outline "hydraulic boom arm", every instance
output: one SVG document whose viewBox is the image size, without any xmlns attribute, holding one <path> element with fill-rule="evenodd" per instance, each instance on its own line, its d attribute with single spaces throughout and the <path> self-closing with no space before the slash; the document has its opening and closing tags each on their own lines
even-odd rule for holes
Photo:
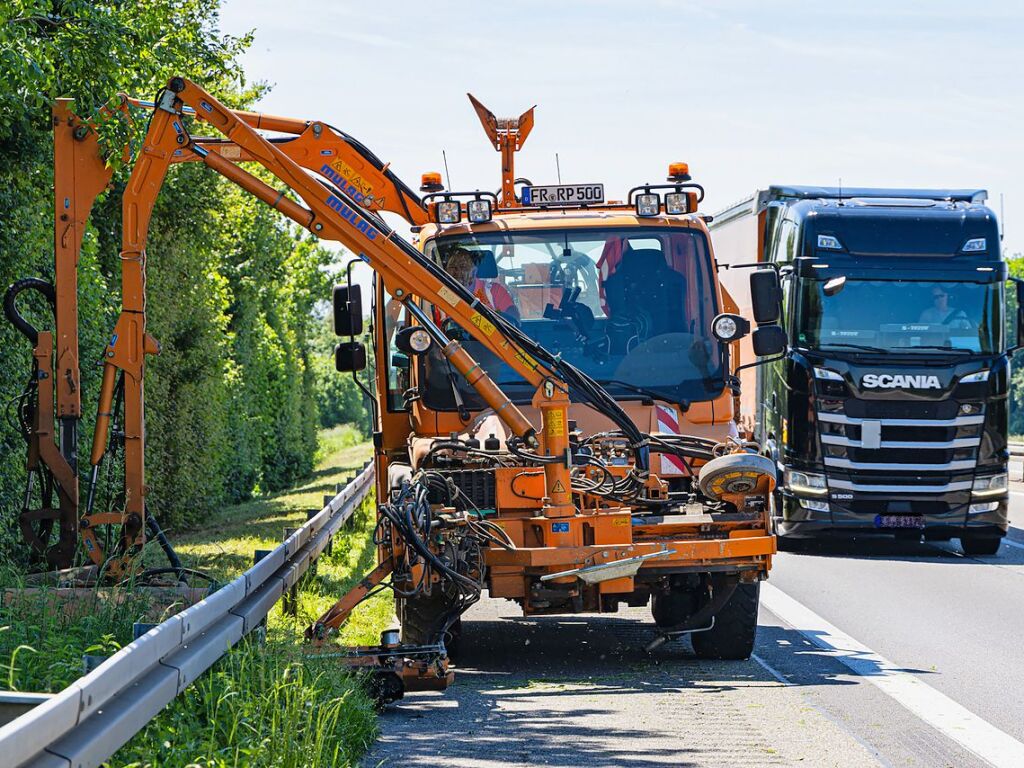
<svg viewBox="0 0 1024 768">
<path fill-rule="evenodd" d="M 372 208 L 394 210 L 412 221 L 425 220 L 425 211 L 409 190 L 384 167 L 378 168 L 343 135 L 322 125 L 231 111 L 193 82 L 175 77 L 158 98 L 142 149 L 133 167 L 123 198 L 122 287 L 124 307 L 107 350 L 92 456 L 94 467 L 102 460 L 116 394 L 124 397 L 126 501 L 123 519 L 126 555 L 117 567 L 127 568 L 127 560 L 144 540 L 143 380 L 145 355 L 159 352 L 159 344 L 146 332 L 145 245 L 152 209 L 171 163 L 195 158 L 318 236 L 341 243 L 362 257 L 379 274 L 393 296 L 405 303 L 441 344 L 443 353 L 517 437 L 549 457 L 564 456 L 568 447 L 567 425 L 568 386 L 497 325 L 487 308 L 438 266 L 429 261 L 372 212 Z M 447 338 L 416 305 L 422 298 L 440 307 L 487 348 L 538 388 L 534 403 L 540 409 L 544 424 L 539 433 L 518 407 L 512 403 L 458 342 Z M 568 461 L 545 465 L 550 515 L 557 516 L 573 513 Z M 305 207 L 237 165 L 246 159 L 259 163 L 300 197 Z M 185 107 L 219 131 L 228 141 L 192 138 L 185 127 Z M 362 189 L 321 158 L 337 157 L 351 169 L 357 156 L 363 160 L 362 173 L 372 180 Z M 256 126 L 281 130 L 302 131 L 298 139 L 278 143 L 261 136 Z"/>
</svg>

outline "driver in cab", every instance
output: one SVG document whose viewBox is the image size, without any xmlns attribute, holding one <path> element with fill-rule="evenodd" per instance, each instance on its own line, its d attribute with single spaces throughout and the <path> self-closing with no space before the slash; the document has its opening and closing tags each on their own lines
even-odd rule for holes
<svg viewBox="0 0 1024 768">
<path fill-rule="evenodd" d="M 951 328 L 968 329 L 972 326 L 963 310 L 949 306 L 949 294 L 943 286 L 937 284 L 931 290 L 932 305 L 922 311 L 919 318 L 919 322 L 936 325 L 943 325 Z"/>
<path fill-rule="evenodd" d="M 477 298 L 492 309 L 518 324 L 521 314 L 506 286 L 492 278 L 497 278 L 497 269 L 491 255 L 489 264 L 485 263 L 489 255 L 481 251 L 474 251 L 461 247 L 456 247 L 450 252 L 445 268 L 448 273 L 470 291 Z M 481 266 L 485 267 L 483 277 L 479 276 Z"/>
</svg>

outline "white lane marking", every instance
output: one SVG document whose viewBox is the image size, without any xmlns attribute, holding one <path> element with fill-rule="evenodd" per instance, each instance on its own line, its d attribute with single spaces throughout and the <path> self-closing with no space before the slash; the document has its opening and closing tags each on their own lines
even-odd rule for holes
<svg viewBox="0 0 1024 768">
<path fill-rule="evenodd" d="M 1024 764 L 1024 744 L 981 718 L 950 698 L 848 635 L 770 583 L 761 585 L 761 602 L 770 611 L 822 649 L 834 652 L 834 658 L 879 688 L 911 712 L 985 761 L 998 768 L 1018 768 Z"/>
<path fill-rule="evenodd" d="M 751 658 L 762 667 L 773 677 L 779 682 L 786 686 L 792 686 L 795 685 L 784 676 L 784 675 L 769 664 L 762 658 L 756 654 L 752 653 Z"/>
</svg>

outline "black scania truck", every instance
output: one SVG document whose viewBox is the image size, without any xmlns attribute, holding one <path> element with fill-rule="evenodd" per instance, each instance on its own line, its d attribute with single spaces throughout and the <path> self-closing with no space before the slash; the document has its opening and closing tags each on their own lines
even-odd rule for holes
<svg viewBox="0 0 1024 768">
<path fill-rule="evenodd" d="M 1009 351 L 1004 331 L 1006 264 L 1001 255 L 998 227 L 983 190 L 852 189 L 774 185 L 716 215 L 710 229 L 722 280 L 743 316 L 750 318 L 749 270 L 736 267 L 757 262 L 777 267 L 781 276 L 783 317 L 791 348 L 781 357 L 742 371 L 739 429 L 758 441 L 778 464 L 780 481 L 774 511 L 775 530 L 783 539 L 821 536 L 881 534 L 943 540 L 958 537 L 965 553 L 995 554 L 1007 529 Z"/>
</svg>

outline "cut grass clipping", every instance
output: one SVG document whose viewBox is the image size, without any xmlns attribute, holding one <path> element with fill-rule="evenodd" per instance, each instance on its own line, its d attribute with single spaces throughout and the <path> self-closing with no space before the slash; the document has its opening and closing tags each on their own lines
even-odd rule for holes
<svg viewBox="0 0 1024 768">
<path fill-rule="evenodd" d="M 280 602 L 269 616 L 266 644 L 259 644 L 252 634 L 184 692 L 109 760 L 108 765 L 117 768 L 149 766 L 268 766 L 293 768 L 352 765 L 377 736 L 375 709 L 356 678 L 346 674 L 335 661 L 301 654 L 302 631 L 374 565 L 372 499 L 368 499 L 355 516 L 355 525 L 346 528 L 335 538 L 331 555 L 323 554 L 300 588 L 297 616 L 284 615 Z M 89 611 L 72 614 L 56 610 L 38 593 L 0 612 L 0 686 L 13 690 L 57 692 L 81 675 L 83 654 L 108 656 L 130 641 L 133 621 L 157 621 L 145 596 L 123 595 L 121 600 L 97 601 Z M 198 530 L 168 534 L 186 566 L 203 570 L 223 582 L 237 576 L 252 564 L 253 550 L 276 548 L 286 527 L 299 527 L 306 519 L 306 510 L 322 507 L 322 499 L 361 468 L 372 452 L 350 427 L 322 432 L 320 458 L 315 474 L 302 486 L 226 509 Z M 392 602 L 385 593 L 360 606 L 342 632 L 341 641 L 346 644 L 377 644 L 381 630 L 392 620 Z M 164 565 L 156 548 L 146 553 L 147 565 Z"/>
</svg>

